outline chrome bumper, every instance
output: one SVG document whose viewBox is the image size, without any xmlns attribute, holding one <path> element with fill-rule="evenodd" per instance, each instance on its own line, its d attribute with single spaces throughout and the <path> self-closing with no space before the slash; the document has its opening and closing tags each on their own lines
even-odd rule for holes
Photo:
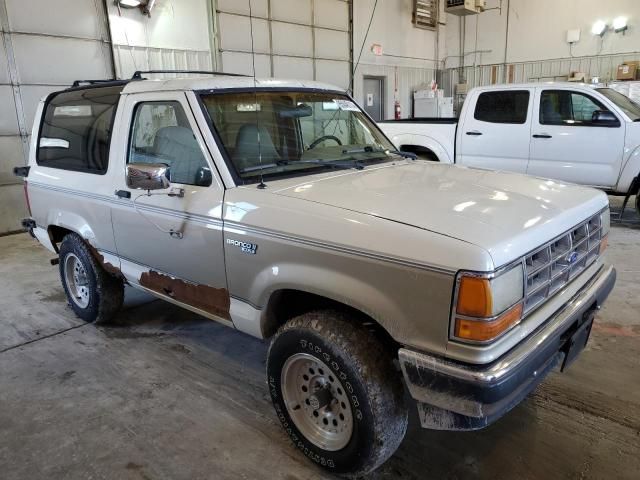
<svg viewBox="0 0 640 480">
<path fill-rule="evenodd" d="M 483 428 L 498 419 L 516 405 L 541 382 L 544 377 L 564 359 L 564 347 L 568 340 L 581 325 L 593 318 L 596 309 L 603 304 L 615 284 L 616 274 L 614 267 L 608 266 L 601 268 L 577 294 L 559 310 L 541 327 L 521 343 L 498 360 L 488 365 L 474 365 L 461 363 L 403 348 L 399 349 L 399 359 L 403 374 L 411 395 L 418 403 L 423 427 L 458 430 Z"/>
</svg>

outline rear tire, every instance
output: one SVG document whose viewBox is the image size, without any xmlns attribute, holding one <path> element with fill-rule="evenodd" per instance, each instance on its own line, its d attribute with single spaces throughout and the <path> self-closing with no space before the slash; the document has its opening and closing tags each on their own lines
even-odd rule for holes
<svg viewBox="0 0 640 480">
<path fill-rule="evenodd" d="M 108 323 L 115 315 L 122 306 L 124 298 L 124 286 L 123 281 L 106 272 L 97 262 L 83 239 L 74 232 L 66 235 L 62 241 L 59 251 L 59 269 L 62 283 L 70 306 L 78 317 L 89 323 L 101 324 Z"/>
<path fill-rule="evenodd" d="M 404 401 L 401 374 L 394 368 L 392 354 L 374 337 L 373 333 L 357 324 L 348 315 L 334 311 L 316 311 L 304 314 L 289 321 L 279 329 L 269 348 L 267 367 L 267 375 L 271 397 L 278 417 L 293 443 L 309 458 L 332 473 L 355 477 L 369 473 L 386 461 L 396 451 L 403 439 L 407 428 L 407 407 Z"/>
</svg>

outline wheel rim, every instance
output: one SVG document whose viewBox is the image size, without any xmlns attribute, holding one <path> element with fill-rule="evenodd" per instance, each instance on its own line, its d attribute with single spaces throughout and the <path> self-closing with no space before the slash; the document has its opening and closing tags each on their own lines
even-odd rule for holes
<svg viewBox="0 0 640 480">
<path fill-rule="evenodd" d="M 79 258 L 74 253 L 69 253 L 65 259 L 64 269 L 66 286 L 70 296 L 75 304 L 81 308 L 85 308 L 88 306 L 90 298 L 88 277 L 84 266 Z"/>
<path fill-rule="evenodd" d="M 351 438 L 353 431 L 353 417 L 348 395 L 342 383 L 324 362 L 308 354 L 299 353 L 290 357 L 284 364 L 281 377 L 281 388 L 286 408 L 295 425 L 303 436 L 316 446 L 328 451 L 336 451 L 345 447 Z"/>
</svg>

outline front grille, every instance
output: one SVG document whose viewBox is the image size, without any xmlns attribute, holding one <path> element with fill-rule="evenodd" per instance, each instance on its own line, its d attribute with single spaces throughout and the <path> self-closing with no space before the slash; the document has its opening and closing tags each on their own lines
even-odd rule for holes
<svg viewBox="0 0 640 480">
<path fill-rule="evenodd" d="M 524 314 L 530 312 L 570 282 L 596 260 L 600 253 L 600 243 L 602 235 L 602 226 L 601 213 L 580 224 L 570 231 L 546 244 L 539 249 L 525 257 L 525 295 Z"/>
</svg>

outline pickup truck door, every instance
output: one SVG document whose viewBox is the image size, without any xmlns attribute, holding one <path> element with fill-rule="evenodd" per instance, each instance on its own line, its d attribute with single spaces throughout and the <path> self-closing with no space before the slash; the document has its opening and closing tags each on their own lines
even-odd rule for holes
<svg viewBox="0 0 640 480">
<path fill-rule="evenodd" d="M 222 227 L 222 211 L 224 188 L 198 126 L 194 115 L 202 115 L 200 110 L 192 110 L 186 94 L 182 92 L 153 92 L 127 95 L 117 125 L 116 137 L 119 141 L 114 160 L 122 167 L 115 169 L 113 181 L 117 201 L 112 210 L 112 220 L 117 251 L 122 263 L 122 272 L 128 280 L 178 303 L 190 306 L 192 310 L 218 320 L 229 320 L 229 304 L 224 263 Z M 168 196 L 168 190 L 153 190 L 150 197 L 144 190 L 132 190 L 126 186 L 126 163 L 164 163 L 170 166 L 172 189 L 184 189 L 184 197 Z"/>
<path fill-rule="evenodd" d="M 456 163 L 464 165 L 489 169 L 512 171 L 522 173 L 526 172 L 529 153 L 531 114 L 533 101 L 533 93 L 531 89 L 507 89 L 500 90 L 479 91 L 474 98 L 467 99 L 469 105 L 459 123 L 457 137 Z"/>
<path fill-rule="evenodd" d="M 547 87 L 536 88 L 535 113 L 532 124 L 532 136 L 528 174 L 586 185 L 604 187 L 614 187 L 620 172 L 625 142 L 625 128 L 617 113 L 611 112 L 619 119 L 617 123 L 605 126 L 592 122 L 592 116 L 597 110 L 611 111 L 594 95 L 566 87 Z"/>
</svg>

